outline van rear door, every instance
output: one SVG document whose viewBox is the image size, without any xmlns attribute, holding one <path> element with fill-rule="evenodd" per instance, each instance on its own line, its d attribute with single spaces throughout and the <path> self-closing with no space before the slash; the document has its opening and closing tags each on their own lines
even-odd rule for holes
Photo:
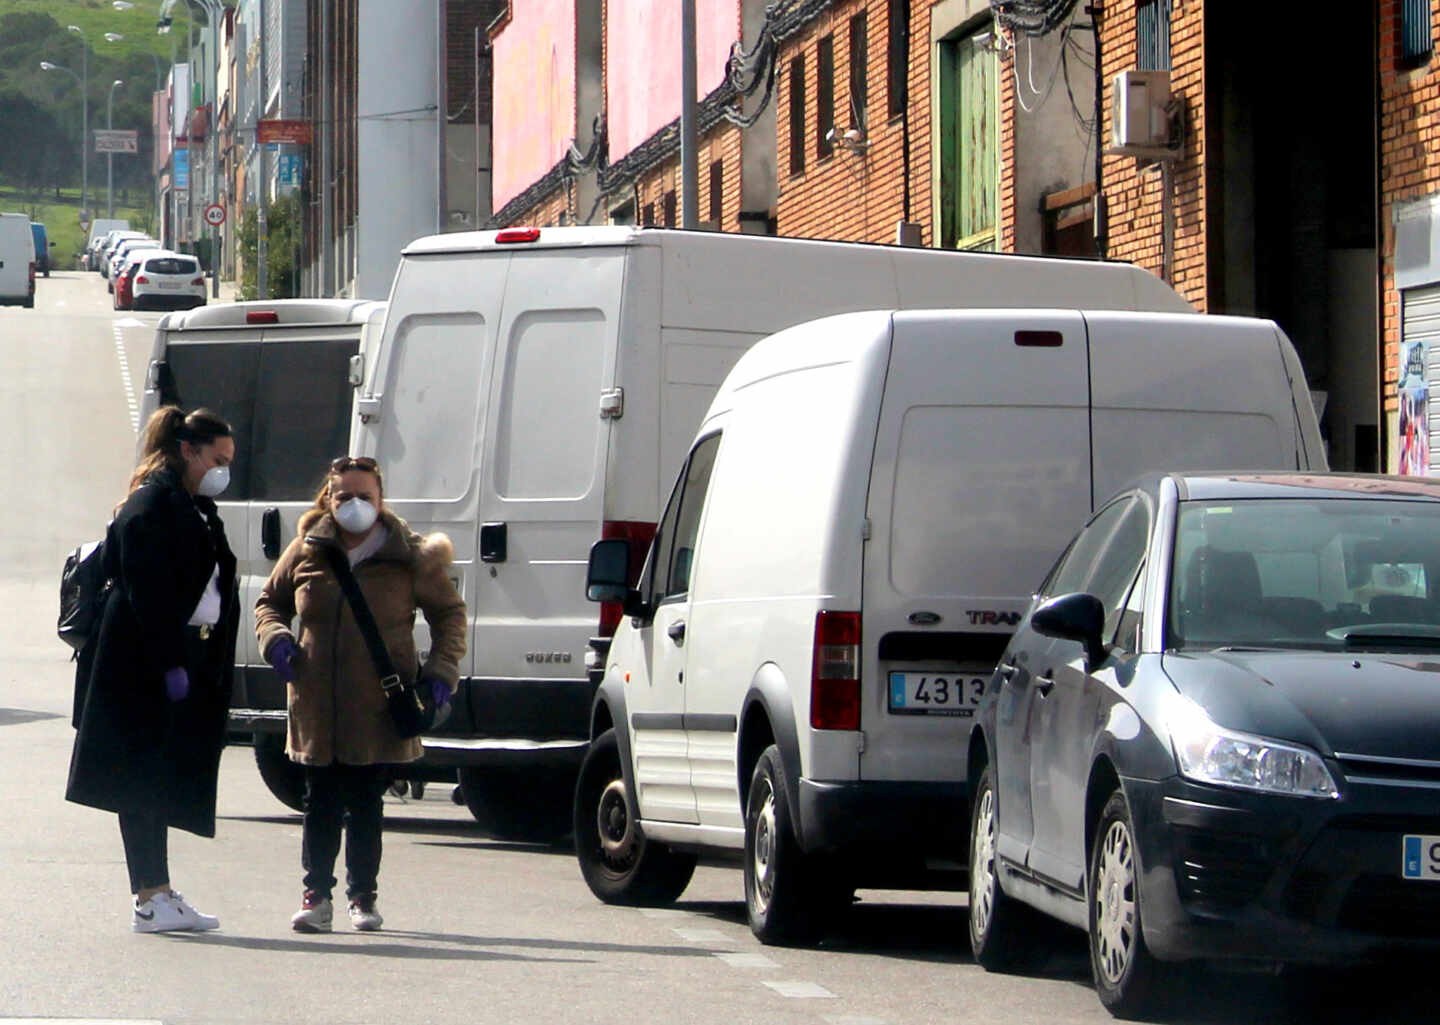
<svg viewBox="0 0 1440 1025">
<path fill-rule="evenodd" d="M 1233 317 L 1099 312 L 1085 312 L 1090 341 L 1095 503 L 1100 505 L 1135 476 L 1147 471 L 1295 469 L 1308 468 L 1297 418 L 1301 415 L 1313 416 L 1313 407 L 1297 409 L 1276 326 L 1268 320 Z"/>
<path fill-rule="evenodd" d="M 236 452 L 229 486 L 217 503 L 239 564 L 241 619 L 236 654 L 236 665 L 263 666 L 254 633 L 253 606 L 280 553 L 295 535 L 300 514 L 311 505 L 330 460 L 346 450 L 353 392 L 348 380 L 349 360 L 358 351 L 360 323 L 210 327 L 162 333 L 147 378 L 143 410 L 146 416 L 164 402 L 173 402 L 188 410 L 205 406 L 226 419 L 235 430 Z"/>
<path fill-rule="evenodd" d="M 867 780 L 959 782 L 965 779 L 965 744 L 978 696 L 1034 589 L 1090 509 L 1090 458 L 1085 320 L 1075 311 L 948 311 L 898 313 L 877 430 L 867 511 L 869 537 L 864 547 L 860 777 Z"/>
</svg>

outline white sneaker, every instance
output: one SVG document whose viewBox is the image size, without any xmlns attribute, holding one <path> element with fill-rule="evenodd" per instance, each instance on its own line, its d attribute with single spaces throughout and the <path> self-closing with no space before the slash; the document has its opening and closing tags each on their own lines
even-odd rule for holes
<svg viewBox="0 0 1440 1025">
<path fill-rule="evenodd" d="M 376 907 L 374 895 L 364 895 L 349 901 L 348 913 L 353 928 L 359 931 L 378 931 L 383 924 L 383 918 Z"/>
<path fill-rule="evenodd" d="M 183 921 L 187 923 L 185 927 L 195 931 L 206 931 L 218 928 L 219 924 L 218 917 L 202 913 L 186 902 L 181 894 L 175 891 L 171 891 L 167 894 L 159 895 L 165 900 L 177 911 Z"/>
<path fill-rule="evenodd" d="M 168 899 L 167 894 L 157 894 L 143 902 L 136 901 L 132 906 L 132 932 L 149 933 L 169 931 L 188 930 L 194 927 L 184 919 L 181 913 Z"/>
<path fill-rule="evenodd" d="M 308 933 L 328 933 L 332 931 L 333 913 L 333 901 L 327 897 L 323 898 L 313 891 L 305 891 L 301 908 L 291 918 L 292 929 L 297 932 Z"/>
</svg>

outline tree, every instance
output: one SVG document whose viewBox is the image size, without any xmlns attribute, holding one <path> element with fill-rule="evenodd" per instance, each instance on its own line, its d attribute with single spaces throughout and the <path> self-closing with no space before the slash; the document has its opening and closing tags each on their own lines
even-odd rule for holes
<svg viewBox="0 0 1440 1025">
<path fill-rule="evenodd" d="M 273 201 L 268 207 L 267 228 L 267 298 L 294 298 L 299 296 L 298 270 L 301 256 L 302 210 L 299 192 L 292 192 Z M 252 206 L 246 210 L 238 239 L 241 267 L 240 298 L 250 300 L 258 298 L 257 264 L 258 260 L 258 210 Z"/>
</svg>

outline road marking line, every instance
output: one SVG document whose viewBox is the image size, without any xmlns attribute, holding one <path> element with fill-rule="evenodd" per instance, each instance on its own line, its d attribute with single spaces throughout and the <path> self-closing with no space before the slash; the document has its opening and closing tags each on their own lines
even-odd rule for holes
<svg viewBox="0 0 1440 1025">
<path fill-rule="evenodd" d="M 668 908 L 652 908 L 640 910 L 642 915 L 649 918 L 689 918 L 693 917 L 691 913 L 683 910 Z"/>
<path fill-rule="evenodd" d="M 834 993 L 815 983 L 802 981 L 765 981 L 764 985 L 774 990 L 782 996 L 795 999 L 814 999 L 837 998 Z"/>
<path fill-rule="evenodd" d="M 671 930 L 687 942 L 698 943 L 734 943 L 733 939 L 720 930 L 710 929 L 684 929 L 676 928 Z"/>
<path fill-rule="evenodd" d="M 139 425 L 139 406 L 134 390 L 132 378 L 128 365 L 128 360 L 124 345 L 122 327 L 117 323 L 112 328 L 115 347 L 119 361 L 122 383 L 129 410 L 129 415 L 132 426 L 132 431 L 138 433 Z"/>
<path fill-rule="evenodd" d="M 779 969 L 780 965 L 762 954 L 756 953 L 716 953 L 712 955 L 718 958 L 731 967 L 737 968 Z"/>
</svg>

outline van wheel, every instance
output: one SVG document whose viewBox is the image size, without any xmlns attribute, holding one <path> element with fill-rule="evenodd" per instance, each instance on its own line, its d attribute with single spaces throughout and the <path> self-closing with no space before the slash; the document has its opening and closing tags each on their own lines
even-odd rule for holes
<svg viewBox="0 0 1440 1025">
<path fill-rule="evenodd" d="M 254 741 L 255 761 L 262 779 L 272 794 L 290 809 L 303 812 L 304 776 L 302 767 L 291 760 L 285 751 L 283 737 L 257 734 Z"/>
<path fill-rule="evenodd" d="M 1162 988 L 1159 982 L 1158 963 L 1148 949 L 1143 936 L 1140 891 L 1140 867 L 1131 817 L 1122 792 L 1116 789 L 1105 804 L 1095 834 L 1089 869 L 1088 923 L 1090 959 L 1095 987 L 1102 1003 L 1114 1016 L 1124 1019 L 1147 1019 L 1163 1009 Z"/>
<path fill-rule="evenodd" d="M 532 769 L 481 767 L 463 767 L 458 770 L 458 779 L 469 811 L 486 834 L 503 841 L 552 844 L 564 838 L 570 828 L 570 808 L 573 783 L 565 773 Z"/>
<path fill-rule="evenodd" d="M 600 735 L 590 746 L 582 764 L 574 802 L 575 849 L 583 877 L 596 897 L 608 904 L 635 906 L 658 906 L 676 901 L 691 880 L 697 860 L 695 855 L 678 853 L 662 844 L 647 840 L 635 819 L 631 817 L 615 733 L 611 728 Z"/>
<path fill-rule="evenodd" d="M 975 961 L 988 971 L 1001 972 L 1021 970 L 1032 962 L 1035 949 L 1031 915 L 1028 909 L 1005 894 L 1000 884 L 995 852 L 997 817 L 997 801 L 992 767 L 987 764 L 977 785 L 971 818 L 969 911 L 968 918 L 970 944 Z"/>
<path fill-rule="evenodd" d="M 744 886 L 747 914 L 752 932 L 762 943 L 782 945 L 812 943 L 851 901 L 854 890 L 827 860 L 806 854 L 799 846 L 788 795 L 787 779 L 778 746 L 770 745 L 761 755 L 753 772 L 745 813 Z"/>
</svg>

